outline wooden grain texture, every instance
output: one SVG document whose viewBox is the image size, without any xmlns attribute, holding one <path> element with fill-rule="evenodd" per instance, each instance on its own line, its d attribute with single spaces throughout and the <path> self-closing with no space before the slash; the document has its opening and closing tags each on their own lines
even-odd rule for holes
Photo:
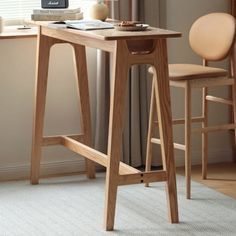
<svg viewBox="0 0 236 236">
<path fill-rule="evenodd" d="M 185 119 L 173 119 L 172 121 L 172 125 L 180 125 L 185 124 Z M 204 119 L 203 117 L 199 117 L 195 116 L 197 117 L 192 117 L 191 122 L 194 123 L 202 122 Z M 157 125 L 158 125 L 158 121 L 154 121 L 154 124 Z"/>
<path fill-rule="evenodd" d="M 117 41 L 117 45 L 116 50 L 113 54 L 113 78 L 111 94 L 110 107 L 110 112 L 108 138 L 108 162 L 106 176 L 105 204 L 104 223 L 104 228 L 108 231 L 113 230 L 114 225 L 115 211 L 117 190 L 119 177 L 119 164 L 121 156 L 122 138 L 122 134 L 124 119 L 124 114 L 125 96 L 127 87 L 127 83 L 129 67 L 129 62 L 127 56 L 128 55 L 126 43 L 125 41 Z"/>
<path fill-rule="evenodd" d="M 158 116 L 160 137 L 161 141 L 161 148 L 163 163 L 163 167 L 167 172 L 167 181 L 166 185 L 167 189 L 167 198 L 168 206 L 169 218 L 172 223 L 176 223 L 179 222 L 177 197 L 176 186 L 175 163 L 174 157 L 173 146 L 172 120 L 170 100 L 170 95 L 168 69 L 167 52 L 166 39 L 158 39 L 156 42 L 156 48 L 155 53 L 156 58 L 162 58 L 162 60 L 155 60 L 153 66 L 155 69 L 155 74 L 153 78 L 155 87 L 156 103 L 157 108 L 156 108 Z"/>
<path fill-rule="evenodd" d="M 57 145 L 61 145 L 62 143 L 62 136 L 46 136 L 42 138 L 42 146 L 48 146 Z"/>
<path fill-rule="evenodd" d="M 94 162 L 95 162 L 107 167 L 106 180 L 105 203 L 104 226 L 106 230 L 113 230 L 114 226 L 115 212 L 117 189 L 119 183 L 126 184 L 132 183 L 137 181 L 137 177 L 140 176 L 140 180 L 146 183 L 156 181 L 166 181 L 168 209 L 170 221 L 174 223 L 178 223 L 178 208 L 176 188 L 175 169 L 173 154 L 173 142 L 171 122 L 170 93 L 168 79 L 167 56 L 166 38 L 171 37 L 180 36 L 179 33 L 166 31 L 157 29 L 145 32 L 133 33 L 124 33 L 114 32 L 110 41 L 108 30 L 102 31 L 85 32 L 66 29 L 51 29 L 47 27 L 46 23 L 39 23 L 44 26 L 40 32 L 39 49 L 38 59 L 39 68 L 36 105 L 35 104 L 34 135 L 32 158 L 33 183 L 37 183 L 39 175 L 39 168 L 42 145 L 56 145 L 60 144 L 75 152 L 80 154 L 88 159 L 87 166 L 88 177 L 94 177 Z M 153 103 L 157 109 L 160 120 L 159 125 L 161 133 L 161 142 L 164 168 L 163 172 L 153 173 L 146 172 L 141 174 L 139 170 L 120 162 L 122 142 L 122 135 L 124 123 L 125 98 L 129 68 L 135 64 L 151 64 L 158 71 L 154 81 L 154 88 L 156 95 Z M 81 135 L 63 135 L 47 137 L 42 137 L 47 81 L 47 76 L 50 46 L 56 43 L 69 43 L 74 47 L 77 72 L 78 89 L 80 97 L 81 111 Z M 111 91 L 110 110 L 108 141 L 108 151 L 107 155 L 98 151 L 91 147 L 91 124 L 87 70 L 85 50 L 85 46 L 93 47 L 112 52 L 113 71 Z M 146 51 L 148 47 L 147 42 L 153 44 L 153 49 Z M 142 47 L 136 47 L 136 40 L 140 41 Z M 142 43 L 140 39 L 150 39 Z"/>
<path fill-rule="evenodd" d="M 143 183 L 158 182 L 162 182 L 167 180 L 167 178 L 166 171 L 147 171 L 149 172 L 138 173 L 122 175 L 119 176 L 119 185 L 123 185 L 138 184 Z"/>
<path fill-rule="evenodd" d="M 233 104 L 232 100 L 226 99 L 221 98 L 209 95 L 208 95 L 204 98 L 207 100 L 213 102 L 224 104 L 229 105 L 233 105 Z"/>
<path fill-rule="evenodd" d="M 137 40 L 149 39 L 166 38 L 173 38 L 180 37 L 182 33 L 178 32 L 164 29 L 149 27 L 149 29 L 145 31 L 119 31 L 114 29 L 110 29 L 92 30 L 87 31 L 72 29 L 58 29 L 48 28 L 48 23 L 50 22 L 40 21 L 29 21 L 29 23 L 37 25 L 44 26 L 43 29 L 43 33 L 47 35 L 48 33 L 53 34 L 55 38 L 56 37 L 60 38 L 60 33 L 65 36 L 66 35 L 74 35 L 75 38 L 77 34 L 79 37 L 83 36 L 87 38 L 88 36 L 90 40 L 96 39 L 109 41 L 112 40 L 134 39 Z"/>
<path fill-rule="evenodd" d="M 137 169 L 122 162 L 120 162 L 119 167 L 119 174 L 121 175 L 135 173 L 140 173 L 141 171 Z"/>
<path fill-rule="evenodd" d="M 36 73 L 35 96 L 34 106 L 33 127 L 32 153 L 31 156 L 31 175 L 30 179 L 32 184 L 38 184 L 39 180 L 40 168 L 40 163 L 42 148 L 43 127 L 44 121 L 45 106 L 46 98 L 47 83 L 48 77 L 48 72 L 50 52 L 51 46 L 57 41 L 52 38 L 39 34 L 38 38 L 37 53 Z"/>
<path fill-rule="evenodd" d="M 181 145 L 174 143 L 174 147 L 185 151 L 185 165 L 186 187 L 186 196 L 189 200 L 191 196 L 191 132 L 202 132 L 202 176 L 204 180 L 207 176 L 208 142 L 208 132 L 213 132 L 227 130 L 235 130 L 236 126 L 236 85 L 235 81 L 236 69 L 236 53 L 235 55 L 236 45 L 234 41 L 231 53 L 230 47 L 227 47 L 227 54 L 223 49 L 225 55 L 230 54 L 231 58 L 231 72 L 228 79 L 227 71 L 219 70 L 216 68 L 209 68 L 207 59 L 203 59 L 203 66 L 184 64 L 169 65 L 170 75 L 169 81 L 171 86 L 184 88 L 185 92 L 185 116 L 184 120 L 182 119 L 173 120 L 172 125 L 185 124 L 185 145 Z M 234 121 L 230 124 L 226 124 L 209 127 L 208 124 L 208 101 L 216 102 L 232 106 L 233 104 L 233 113 Z M 192 88 L 202 88 L 202 113 L 201 117 L 192 117 L 191 112 L 191 92 Z M 232 101 L 229 100 L 208 95 L 208 87 L 226 86 L 229 85 L 232 89 Z M 232 37 L 234 33 L 234 28 L 232 24 L 234 25 L 234 21 L 231 16 L 223 16 L 229 18 L 231 23 L 227 25 L 230 29 L 229 34 L 229 38 L 224 39 L 232 45 Z M 235 17 L 236 11 L 236 0 L 231 0 L 231 12 Z M 191 122 L 200 122 L 203 128 L 191 129 Z M 195 47 L 194 46 L 199 55 L 199 50 L 203 50 L 198 46 L 201 45 L 197 42 L 200 38 L 198 37 L 197 41 L 193 37 L 190 41 L 196 41 Z M 150 138 L 153 143 L 162 144 L 162 139 L 158 139 Z M 202 48 L 206 51 L 206 55 L 210 52 L 204 47 Z M 149 72 L 154 74 L 154 78 L 156 73 L 149 69 Z M 236 143 L 236 136 L 234 131 L 234 143 Z M 217 60 L 222 59 L 222 56 L 218 56 Z M 196 35 L 200 32 L 197 28 Z M 225 47 L 224 42 L 220 46 Z M 204 71 L 208 73 L 208 75 L 204 75 Z M 149 152 L 149 146 L 147 146 L 147 152 Z M 156 121 L 157 126 L 161 124 Z M 234 151 L 234 157 L 236 161 L 236 156 Z M 220 17 L 221 13 L 216 15 Z"/>
<path fill-rule="evenodd" d="M 191 119 L 192 115 L 191 106 L 191 87 L 187 80 L 186 82 L 185 93 L 185 125 L 184 129 L 185 133 L 185 167 L 186 187 L 186 198 L 189 199 L 191 198 Z"/>
<path fill-rule="evenodd" d="M 107 167 L 107 155 L 96 150 L 90 147 L 85 144 L 79 142 L 71 138 L 64 136 L 66 137 L 62 137 L 62 145 L 63 145 L 72 151 L 73 151 L 87 158 L 92 161 L 97 163 L 103 166 Z"/>
<path fill-rule="evenodd" d="M 217 132 L 221 131 L 232 130 L 236 129 L 236 123 L 232 123 L 234 124 L 226 124 L 213 126 L 209 126 L 204 128 L 196 128 L 191 131 L 196 133 L 200 132 L 202 133 L 209 132 Z"/>
<path fill-rule="evenodd" d="M 64 136 L 74 139 L 78 141 L 83 142 L 83 139 L 84 135 L 82 134 L 71 134 L 69 135 L 65 135 L 49 136 L 44 136 L 42 141 L 42 145 L 45 146 L 58 145 L 62 145 L 63 138 Z"/>
<path fill-rule="evenodd" d="M 43 27 L 42 29 L 42 33 L 50 37 L 66 40 L 68 42 L 72 43 L 77 44 L 77 42 L 80 42 L 80 46 L 81 45 L 87 46 L 93 48 L 98 48 L 105 51 L 112 52 L 113 52 L 114 48 L 115 45 L 113 41 L 104 43 L 104 39 L 103 38 L 91 37 L 91 32 L 89 31 L 85 31 L 69 29 L 63 30 L 64 29 L 57 30 L 59 29 L 52 29 L 47 27 Z"/>
<path fill-rule="evenodd" d="M 146 161 L 145 170 L 146 172 L 151 170 L 152 156 L 152 144 L 151 140 L 154 134 L 154 113 L 155 103 L 154 80 L 152 82 L 151 98 L 150 105 L 149 119 L 148 128 L 147 144 L 146 155 Z M 148 187 L 149 185 L 149 183 L 145 183 L 145 186 Z"/>
<path fill-rule="evenodd" d="M 204 78 L 196 80 L 191 80 L 191 87 L 194 88 L 212 87 L 222 86 L 233 85 L 234 83 L 234 79 L 225 77 L 218 77 L 214 78 Z"/>
<path fill-rule="evenodd" d="M 90 103 L 89 86 L 88 82 L 87 65 L 86 54 L 85 47 L 81 45 L 77 44 L 73 44 L 74 51 L 75 55 L 75 62 L 77 74 L 77 88 L 79 97 L 78 104 L 80 104 L 79 109 L 80 107 L 80 121 L 81 131 L 83 134 L 83 143 L 90 147 L 91 147 L 92 143 L 92 136 L 91 138 L 92 133 L 91 120 Z M 91 178 L 95 178 L 95 164 L 93 161 L 86 159 L 86 169 L 87 177 Z"/>
<path fill-rule="evenodd" d="M 185 147 L 185 145 L 177 143 L 173 143 L 175 149 L 183 150 L 187 149 Z M 151 142 L 157 144 L 161 145 L 159 144 L 161 144 L 161 140 L 156 138 L 151 138 Z"/>
<path fill-rule="evenodd" d="M 72 135 L 72 137 L 68 136 L 61 136 L 61 144 L 72 151 L 85 157 L 92 161 L 93 161 L 105 167 L 109 166 L 108 165 L 108 159 L 107 155 L 92 148 L 74 139 Z M 140 173 L 140 171 L 122 162 L 120 162 L 119 165 L 119 173 L 120 175 L 127 174 L 136 173 Z"/>
<path fill-rule="evenodd" d="M 206 179 L 207 175 L 207 171 L 208 155 L 208 133 L 206 132 L 201 134 L 202 136 L 202 178 L 205 179 Z M 209 99 L 208 92 L 208 88 L 206 87 L 205 86 L 202 90 L 202 115 L 204 118 L 203 122 L 202 123 L 202 128 L 204 128 L 208 127 L 208 101 L 207 96 Z M 215 99 L 214 97 L 213 101 Z"/>
<path fill-rule="evenodd" d="M 11 39 L 28 38 L 36 38 L 38 33 L 38 27 L 32 27 L 29 29 L 18 30 L 16 26 L 4 26 L 4 28 L 3 32 L 0 33 L 0 40 L 3 39 Z"/>
<path fill-rule="evenodd" d="M 232 68 L 232 74 L 234 81 L 234 83 L 231 90 L 232 91 L 231 95 L 233 103 L 233 110 L 231 112 L 232 116 L 233 116 L 231 120 L 235 125 L 236 123 L 236 43 L 234 43 L 232 54 L 231 62 Z M 234 142 L 232 142 L 233 155 L 233 159 L 235 163 L 236 161 L 236 131 L 235 129 L 233 133 L 234 137 L 233 138 Z"/>
<path fill-rule="evenodd" d="M 231 89 L 230 87 L 229 89 L 229 95 L 233 102 L 233 107 L 229 109 L 231 113 L 230 122 L 235 123 L 236 123 L 236 42 L 234 39 L 234 44 L 232 48 L 232 51 L 230 57 L 230 67 L 231 77 L 235 78 L 234 79 L 234 84 Z M 232 139 L 230 140 L 234 140 L 230 143 L 232 143 L 232 147 L 233 157 L 234 162 L 236 162 L 236 131 L 234 130 L 231 134 Z M 234 0 L 230 0 L 231 4 L 230 9 L 231 13 L 235 18 L 236 16 L 236 1 Z"/>
</svg>

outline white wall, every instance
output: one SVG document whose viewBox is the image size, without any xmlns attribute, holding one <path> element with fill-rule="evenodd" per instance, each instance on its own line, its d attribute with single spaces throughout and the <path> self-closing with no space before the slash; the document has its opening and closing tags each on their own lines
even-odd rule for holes
<svg viewBox="0 0 236 236">
<path fill-rule="evenodd" d="M 35 74 L 36 42 L 36 37 L 29 39 L 20 39 L 0 40 L 0 114 L 1 119 L 0 126 L 0 179 L 11 177 L 26 176 L 29 172 L 30 155 L 31 151 L 32 123 Z M 75 71 L 73 65 L 72 51 L 69 45 L 59 45 L 51 49 L 51 60 L 55 63 L 50 63 L 48 93 L 46 106 L 45 129 L 45 135 L 63 134 L 79 132 L 79 115 L 77 107 L 77 102 L 75 78 Z M 78 156 L 62 147 L 52 147 L 44 148 L 42 161 L 43 165 L 42 174 L 83 170 L 84 163 L 83 158 L 78 158 Z M 90 83 L 90 94 L 96 95 L 96 87 L 95 70 L 89 71 Z M 93 49 L 87 51 L 89 64 L 93 69 L 96 64 L 96 60 Z M 93 120 L 95 119 L 94 111 L 92 114 Z M 92 95 L 92 100 L 96 97 Z"/>
<path fill-rule="evenodd" d="M 182 32 L 182 37 L 178 39 L 170 39 L 168 43 L 169 55 L 169 63 L 201 63 L 201 59 L 197 56 L 194 53 L 189 46 L 188 39 L 188 33 L 192 24 L 198 17 L 211 12 L 229 12 L 229 1 L 227 0 L 161 0 L 162 13 L 162 17 L 161 21 L 163 25 L 169 29 L 171 29 Z M 219 132 L 209 134 L 209 154 L 210 162 L 227 161 L 231 161 L 231 151 L 229 135 L 227 132 Z M 210 124 L 220 124 L 228 121 L 228 109 L 223 105 L 210 104 Z M 172 102 L 173 117 L 178 118 L 183 117 L 184 102 L 183 97 L 183 89 L 179 88 L 171 89 L 172 93 Z M 192 138 L 193 143 L 192 152 L 193 163 L 200 163 L 201 157 L 201 151 L 200 153 L 201 144 L 200 135 L 195 135 Z M 201 105 L 200 101 L 201 91 L 199 89 L 193 93 L 193 99 L 192 103 L 193 111 L 193 115 L 199 115 L 201 112 Z M 175 140 L 183 143 L 184 139 L 183 132 L 183 127 L 174 128 Z M 210 89 L 215 94 L 227 97 L 227 89 Z M 177 164 L 183 163 L 183 151 L 176 151 Z M 226 61 L 220 66 L 226 66 Z"/>
</svg>

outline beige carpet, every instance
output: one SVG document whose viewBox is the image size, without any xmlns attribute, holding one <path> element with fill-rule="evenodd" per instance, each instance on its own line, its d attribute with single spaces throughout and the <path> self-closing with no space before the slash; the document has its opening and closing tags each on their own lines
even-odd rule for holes
<svg viewBox="0 0 236 236">
<path fill-rule="evenodd" d="M 87 180 L 85 176 L 72 176 L 47 179 L 42 180 L 40 185 L 34 186 L 30 185 L 28 181 L 21 181 L 0 183 L 0 236 L 85 236 L 89 235 L 93 236 L 102 235 L 168 235 L 186 236 L 195 235 L 236 235 L 236 201 L 226 196 L 198 183 L 193 182 L 193 200 L 185 200 L 184 183 L 184 178 L 178 175 L 178 192 L 180 224 L 170 224 L 167 219 L 166 197 L 163 183 L 154 183 L 151 188 L 146 188 L 141 185 L 134 185 L 119 187 L 117 203 L 117 210 L 115 226 L 115 231 L 111 232 L 106 232 L 102 230 L 103 221 L 104 199 L 104 174 L 99 174 L 97 179 L 93 180 Z"/>
</svg>

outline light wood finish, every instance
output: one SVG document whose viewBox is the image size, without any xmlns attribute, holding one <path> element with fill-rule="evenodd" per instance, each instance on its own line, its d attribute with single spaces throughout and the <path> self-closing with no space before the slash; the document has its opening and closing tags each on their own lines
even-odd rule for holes
<svg viewBox="0 0 236 236">
<path fill-rule="evenodd" d="M 42 142 L 42 146 L 46 146 L 57 145 L 61 145 L 62 143 L 62 137 L 60 136 L 45 136 L 44 138 L 43 136 Z"/>
<path fill-rule="evenodd" d="M 141 171 L 126 164 L 122 162 L 120 162 L 119 169 L 119 174 L 122 175 L 134 173 L 140 173 Z"/>
<path fill-rule="evenodd" d="M 206 84 L 209 87 L 226 86 L 229 86 L 234 84 L 234 79 L 232 78 L 222 77 L 219 77 L 215 78 L 204 78 L 204 81 L 203 79 L 191 80 L 191 87 L 194 88 L 203 88 Z"/>
<path fill-rule="evenodd" d="M 43 132 L 44 115 L 45 109 L 46 95 L 47 83 L 48 71 L 50 51 L 51 46 L 54 45 L 54 39 L 45 36 L 40 33 L 38 36 L 37 55 L 36 82 L 35 101 L 35 105 L 33 127 L 32 155 L 31 158 L 31 184 L 38 184 L 39 181 L 40 167 L 41 152 L 42 152 L 41 148 Z"/>
<path fill-rule="evenodd" d="M 90 103 L 89 88 L 88 81 L 87 68 L 87 64 L 85 47 L 81 45 L 77 44 L 72 44 L 74 49 L 75 59 L 75 63 L 77 71 L 77 88 L 79 96 L 80 100 L 79 98 L 78 105 L 80 101 L 80 116 L 81 132 L 84 134 L 83 139 L 83 143 L 91 147 L 92 143 L 92 139 L 91 134 L 92 136 L 91 124 Z M 86 165 L 87 177 L 91 178 L 95 178 L 95 163 L 90 160 L 86 159 Z"/>
<path fill-rule="evenodd" d="M 59 30 L 55 29 L 51 29 L 45 26 L 46 27 L 42 27 L 42 33 L 47 36 L 55 38 L 62 39 L 68 42 L 76 44 L 78 41 L 79 40 L 80 41 L 80 45 L 87 46 L 93 48 L 99 48 L 102 50 L 109 52 L 113 52 L 115 46 L 113 41 L 107 42 L 105 46 L 103 42 L 104 40 L 103 38 L 101 39 L 94 37 L 92 37 L 88 39 L 87 34 L 88 36 L 89 31 L 86 31 L 86 32 L 78 30 L 75 32 L 75 30 L 69 29 L 64 29 L 66 30 L 61 29 Z M 78 31 L 79 33 L 80 34 L 75 33 Z M 96 31 L 91 31 L 94 32 Z M 85 32 L 85 37 L 84 35 Z"/>
<path fill-rule="evenodd" d="M 200 132 L 204 133 L 213 132 L 217 132 L 221 131 L 230 130 L 236 129 L 236 124 L 223 124 L 225 125 L 210 126 L 212 127 L 199 128 L 193 129 L 192 132 L 196 133 Z"/>
<path fill-rule="evenodd" d="M 230 68 L 231 76 L 234 77 L 236 76 L 236 40 L 234 43 L 230 57 Z M 233 137 L 234 141 L 232 143 L 232 148 L 234 161 L 236 162 L 236 131 L 234 130 L 235 131 L 231 133 Z M 235 123 L 236 123 L 236 103 L 234 102 L 233 105 L 233 106 L 230 111 L 231 113 L 230 122 Z M 233 101 L 234 101 L 236 100 L 236 83 L 231 87 L 233 88 L 229 88 L 230 97 L 231 97 Z M 231 0 L 231 13 L 235 18 L 236 16 L 236 2 L 235 0 Z"/>
<path fill-rule="evenodd" d="M 157 58 L 162 58 L 162 60 L 154 60 L 153 66 L 155 70 L 155 75 L 153 78 L 154 82 L 154 86 L 156 105 L 157 115 L 159 123 L 159 130 L 161 142 L 161 150 L 162 156 L 163 168 L 167 173 L 167 180 L 166 184 L 167 192 L 167 197 L 169 213 L 169 216 L 172 223 L 176 223 L 179 222 L 178 213 L 178 209 L 176 187 L 175 163 L 174 156 L 173 144 L 172 123 L 172 119 L 170 101 L 170 91 L 168 79 L 168 70 L 167 53 L 167 49 L 166 40 L 162 39 L 158 39 L 156 43 L 157 45 L 154 55 Z"/>
<path fill-rule="evenodd" d="M 185 146 L 186 145 L 175 143 L 173 143 L 175 149 L 184 150 L 186 149 Z M 161 140 L 160 139 L 152 138 L 151 139 L 151 143 L 160 144 L 161 144 Z M 148 164 L 150 164 L 149 162 Z"/>
<path fill-rule="evenodd" d="M 123 175 L 120 175 L 119 178 L 119 185 L 125 185 L 142 183 L 146 183 L 166 181 L 167 179 L 167 175 L 166 171 L 149 171 L 151 172 L 139 173 Z"/>
<path fill-rule="evenodd" d="M 150 107 L 149 118 L 149 122 L 147 142 L 146 162 L 145 169 L 146 172 L 151 170 L 152 156 L 152 138 L 154 134 L 154 121 L 153 123 L 154 117 L 154 107 L 156 106 L 155 104 L 155 100 L 154 83 L 154 79 L 152 82 L 151 98 Z M 145 186 L 148 187 L 149 185 L 149 183 L 145 183 Z M 157 123 L 158 125 L 158 122 Z"/>
<path fill-rule="evenodd" d="M 234 162 L 228 162 L 226 163 L 219 163 L 209 164 L 208 167 L 208 177 L 204 180 L 203 181 L 202 176 L 201 165 L 192 166 L 192 179 L 217 191 L 227 195 L 235 199 L 236 199 L 236 163 Z M 178 174 L 185 175 L 185 172 L 184 167 L 178 167 L 176 171 L 177 171 Z M 222 160 L 224 160 L 224 156 L 222 156 Z"/>
<path fill-rule="evenodd" d="M 229 105 L 233 105 L 233 104 L 232 100 L 225 99 L 209 95 L 208 95 L 204 97 L 206 98 L 205 99 L 209 101 L 220 103 Z"/>
<path fill-rule="evenodd" d="M 109 166 L 108 165 L 108 159 L 107 155 L 92 148 L 84 144 L 77 141 L 73 138 L 71 138 L 66 136 L 62 136 L 61 139 L 61 145 L 62 145 L 75 152 L 87 158 L 92 161 L 93 161 L 105 167 Z M 126 174 L 136 173 L 140 173 L 140 171 L 130 166 L 129 166 L 122 162 L 120 162 L 119 168 L 119 172 L 121 175 Z"/>
<path fill-rule="evenodd" d="M 75 135 L 69 134 L 71 135 L 67 135 L 51 136 L 47 136 L 43 137 L 42 144 L 44 146 L 58 145 L 62 145 L 63 141 L 63 137 L 66 136 L 68 137 L 76 140 L 82 142 L 84 135 L 74 134 Z"/>
<path fill-rule="evenodd" d="M 167 186 L 167 196 L 169 219 L 172 223 L 178 223 L 178 210 L 176 186 L 175 167 L 173 152 L 173 141 L 171 123 L 170 92 L 169 92 L 166 38 L 180 36 L 181 33 L 152 28 L 143 32 L 122 32 L 111 30 L 82 31 L 70 29 L 53 29 L 48 27 L 46 22 L 35 23 L 40 27 L 38 55 L 38 70 L 36 92 L 36 102 L 35 109 L 32 160 L 32 172 L 31 179 L 32 183 L 38 183 L 41 153 L 42 146 L 61 145 L 85 157 L 87 162 L 87 176 L 91 178 L 95 177 L 94 163 L 97 163 L 107 168 L 106 179 L 104 222 L 104 226 L 105 230 L 113 230 L 114 226 L 116 199 L 118 186 L 127 184 L 142 183 L 161 181 L 165 181 Z M 124 123 L 125 97 L 129 70 L 131 66 L 137 64 L 152 64 L 157 72 L 157 74 L 154 80 L 155 98 L 153 102 L 157 110 L 159 122 L 159 129 L 161 133 L 161 145 L 164 170 L 157 172 L 142 172 L 121 162 L 122 135 Z M 43 137 L 43 121 L 45 106 L 46 87 L 50 47 L 56 43 L 69 43 L 73 46 L 75 54 L 75 62 L 77 70 L 77 83 L 81 111 L 80 112 L 81 134 L 51 136 Z M 85 46 L 96 48 L 111 52 L 113 64 L 113 70 L 111 92 L 109 125 L 107 154 L 98 151 L 91 147 L 91 122 Z"/>
<path fill-rule="evenodd" d="M 185 124 L 185 120 L 183 119 L 176 119 L 172 121 L 173 126 L 174 125 Z M 196 123 L 201 122 L 205 119 L 202 117 L 193 117 L 191 120 L 192 123 Z"/>
<path fill-rule="evenodd" d="M 0 40 L 3 39 L 11 39 L 28 38 L 36 38 L 38 33 L 38 28 L 36 27 L 32 27 L 29 29 L 17 29 L 17 26 L 4 26 L 4 30 L 1 34 L 0 32 Z"/>
<path fill-rule="evenodd" d="M 92 161 L 96 162 L 101 165 L 106 167 L 107 165 L 107 155 L 100 152 L 88 146 L 73 139 L 68 137 L 63 137 L 62 140 L 62 145 L 66 147 L 72 151 L 77 153 L 87 158 Z"/>
<path fill-rule="evenodd" d="M 232 87 L 231 90 L 231 95 L 233 103 L 233 104 L 231 115 L 232 114 L 231 122 L 236 123 L 236 82 L 235 82 Z M 236 43 L 234 43 L 232 55 L 231 60 L 231 66 L 232 76 L 236 77 Z M 235 129 L 233 133 L 234 135 L 234 141 L 232 145 L 233 147 L 233 156 L 235 163 L 236 161 L 236 131 Z"/>
<path fill-rule="evenodd" d="M 191 195 L 191 116 L 192 118 L 191 109 L 191 87 L 187 80 L 186 82 L 185 93 L 185 128 L 184 126 L 185 134 L 185 167 L 186 187 L 186 198 L 189 199 L 190 199 Z"/>
<path fill-rule="evenodd" d="M 183 119 L 173 119 L 172 121 L 172 125 L 180 125 L 185 124 L 185 120 Z M 192 123 L 196 123 L 201 122 L 205 119 L 202 117 L 193 117 L 191 120 Z M 157 125 L 158 125 L 158 121 L 154 121 L 154 124 Z"/>
<path fill-rule="evenodd" d="M 134 39 L 135 41 L 137 40 L 152 39 L 169 38 L 173 38 L 180 37 L 181 33 L 174 31 L 157 28 L 151 27 L 149 27 L 149 30 L 145 31 L 118 31 L 114 29 L 95 30 L 85 31 L 70 29 L 57 29 L 49 28 L 48 26 L 49 22 L 45 21 L 29 21 L 29 23 L 36 25 L 42 26 L 42 32 L 46 35 L 50 34 L 52 37 L 61 39 L 62 36 L 64 41 L 68 36 L 71 39 L 66 41 L 69 41 L 75 39 L 78 37 L 82 38 L 81 45 L 85 44 L 84 43 L 83 39 L 86 39 L 86 44 L 88 44 L 95 39 L 105 41 L 103 40 L 109 41 L 118 40 L 130 40 Z M 105 44 L 109 45 L 108 41 L 107 43 Z"/>
<path fill-rule="evenodd" d="M 118 173 L 120 158 L 121 156 L 122 134 L 124 119 L 124 114 L 123 114 L 125 102 L 125 98 L 124 94 L 126 94 L 127 83 L 129 66 L 129 62 L 127 56 L 127 50 L 125 41 L 117 41 L 117 46 L 116 50 L 113 54 L 113 75 L 114 81 L 112 81 L 112 88 L 110 106 L 109 124 L 108 139 L 108 162 L 106 176 L 106 188 L 105 192 L 106 196 L 105 208 L 104 223 L 104 228 L 107 230 L 113 230 L 114 225 L 115 211 L 117 191 L 118 186 L 119 182 L 119 173 Z M 124 65 L 121 70 L 118 65 Z"/>
<path fill-rule="evenodd" d="M 192 88 L 203 88 L 205 85 L 206 84 L 210 87 L 227 86 L 227 85 L 229 86 L 234 84 L 234 79 L 232 78 L 222 77 L 219 77 L 215 78 L 204 78 L 204 80 L 200 79 L 195 79 L 189 80 L 189 84 L 190 83 Z M 185 88 L 185 82 L 184 80 L 180 80 L 176 81 L 170 80 L 170 85 L 175 87 L 184 88 Z"/>
<path fill-rule="evenodd" d="M 204 133 L 202 133 L 202 178 L 205 179 L 206 179 L 207 173 L 208 153 L 208 133 L 206 132 Z M 207 97 L 209 96 L 208 93 L 208 89 L 207 87 L 203 87 L 202 90 L 202 115 L 204 118 L 204 119 L 201 124 L 203 129 L 207 127 L 208 125 L 208 101 Z M 204 66 L 208 66 L 207 61 L 205 60 L 203 60 L 203 64 Z M 215 99 L 217 99 L 216 97 Z"/>
<path fill-rule="evenodd" d="M 220 131 L 234 129 L 236 128 L 236 123 L 219 125 L 212 127 L 208 127 L 208 102 L 211 101 L 231 106 L 233 103 L 234 110 L 234 114 L 236 117 L 236 97 L 235 93 L 232 101 L 208 95 L 208 87 L 223 86 L 233 86 L 234 90 L 232 91 L 236 91 L 234 80 L 234 78 L 227 78 L 228 75 L 232 76 L 232 74 L 225 70 L 218 68 L 209 67 L 207 59 L 215 60 L 219 60 L 230 54 L 230 50 L 232 47 L 235 31 L 235 20 L 231 15 L 224 13 L 213 13 L 202 17 L 193 24 L 190 33 L 190 43 L 196 53 L 205 57 L 202 65 L 184 64 L 173 64 L 169 65 L 169 81 L 171 86 L 184 88 L 185 94 L 185 118 L 171 121 L 173 125 L 181 124 L 185 124 L 185 141 L 184 145 L 174 143 L 175 148 L 185 151 L 185 165 L 186 187 L 186 198 L 190 200 L 191 194 L 191 132 L 202 132 L 202 176 L 205 180 L 207 176 L 208 144 L 208 132 Z M 202 112 L 201 117 L 192 117 L 191 112 L 191 90 L 194 88 L 202 88 Z M 227 33 L 222 35 L 214 35 L 214 33 L 218 34 L 224 28 L 218 29 L 219 25 L 213 25 L 217 22 L 224 23 Z M 191 129 L 191 122 L 200 122 L 203 128 Z M 161 145 L 161 139 L 159 140 L 152 137 L 147 140 Z M 150 171 L 150 165 L 152 157 L 148 154 L 146 162 Z M 149 72 L 153 73 L 153 79 L 155 79 L 156 75 L 153 68 L 149 68 Z M 153 111 L 151 107 L 150 119 L 154 122 L 153 117 Z M 147 145 L 147 153 L 150 153 L 149 149 L 150 145 Z M 203 30 L 199 28 L 203 26 Z M 214 45 L 216 41 L 218 45 Z M 157 118 L 158 122 L 159 125 L 159 118 Z M 210 45 L 208 51 L 208 45 Z M 217 50 L 219 46 L 219 52 Z"/>
<path fill-rule="evenodd" d="M 214 61 L 218 61 L 223 59 L 227 56 L 230 49 L 234 40 L 235 22 L 234 17 L 229 14 L 223 13 L 211 13 L 201 17 L 194 22 L 190 30 L 189 35 L 189 40 L 191 48 L 195 51 L 196 54 L 203 58 L 207 60 Z"/>
<path fill-rule="evenodd" d="M 211 78 L 227 76 L 228 72 L 226 70 L 219 68 L 211 67 L 207 67 L 202 65 L 186 64 L 170 64 L 169 67 L 169 76 L 170 76 L 172 80 L 189 80 L 205 78 Z"/>
</svg>

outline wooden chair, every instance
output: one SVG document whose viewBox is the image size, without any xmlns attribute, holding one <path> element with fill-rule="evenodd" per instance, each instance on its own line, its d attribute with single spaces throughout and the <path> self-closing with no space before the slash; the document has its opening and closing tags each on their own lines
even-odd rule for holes
<svg viewBox="0 0 236 236">
<path fill-rule="evenodd" d="M 185 151 L 185 165 L 186 187 L 186 198 L 190 200 L 191 194 L 191 132 L 198 131 L 202 132 L 202 176 L 204 180 L 207 175 L 208 143 L 208 132 L 235 129 L 236 125 L 234 124 L 220 125 L 212 127 L 208 127 L 208 101 L 210 101 L 233 106 L 234 114 L 234 123 L 236 123 L 235 103 L 236 97 L 235 93 L 233 93 L 233 101 L 208 95 L 208 87 L 217 86 L 225 86 L 227 85 L 234 86 L 234 80 L 229 71 L 222 69 L 208 66 L 208 61 L 218 61 L 226 58 L 230 54 L 235 34 L 235 20 L 233 16 L 225 13 L 212 13 L 201 17 L 195 21 L 191 28 L 189 35 L 189 41 L 192 48 L 195 53 L 203 58 L 203 65 L 187 64 L 169 64 L 169 77 L 171 86 L 184 88 L 185 92 L 185 115 L 184 119 L 173 120 L 172 125 L 185 124 L 185 144 L 174 143 L 174 148 Z M 149 127 L 147 143 L 146 170 L 147 171 L 151 170 L 152 154 L 152 144 L 160 144 L 162 140 L 153 137 L 154 129 L 155 126 L 158 121 L 154 122 L 155 104 L 155 95 L 154 82 L 152 90 L 150 110 Z M 191 112 L 191 92 L 193 88 L 202 88 L 202 115 L 199 117 L 192 117 Z M 191 122 L 199 122 L 202 124 L 202 128 L 191 130 Z M 156 75 L 152 67 L 148 70 L 155 77 Z"/>
</svg>

